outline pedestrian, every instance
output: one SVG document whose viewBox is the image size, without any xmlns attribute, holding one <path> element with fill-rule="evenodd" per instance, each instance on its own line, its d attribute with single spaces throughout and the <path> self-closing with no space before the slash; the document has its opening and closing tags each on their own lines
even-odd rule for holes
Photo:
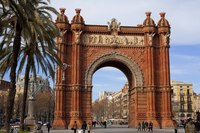
<svg viewBox="0 0 200 133">
<path fill-rule="evenodd" d="M 195 124 L 193 122 L 191 118 L 190 119 L 189 117 L 188 122 L 185 127 L 185 132 L 188 133 L 197 133 L 195 126 Z"/>
<path fill-rule="evenodd" d="M 48 133 L 50 133 L 50 130 L 51 126 L 49 122 L 47 124 Z"/>
<path fill-rule="evenodd" d="M 173 120 L 174 124 L 174 127 L 175 133 L 178 133 L 178 125 L 176 121 L 177 120 Z"/>
<path fill-rule="evenodd" d="M 18 133 L 18 131 L 16 127 L 14 127 L 13 132 L 14 133 Z"/>
<path fill-rule="evenodd" d="M 138 131 L 141 131 L 141 123 L 139 121 L 138 126 Z"/>
<path fill-rule="evenodd" d="M 84 131 L 82 132 L 85 133 L 85 131 L 87 127 L 86 121 L 84 121 L 82 125 L 82 128 L 80 128 Z"/>
<path fill-rule="evenodd" d="M 77 122 L 75 120 L 74 123 L 72 127 L 72 129 L 74 132 L 75 133 L 76 133 L 76 131 L 78 127 Z"/>
<path fill-rule="evenodd" d="M 145 122 L 145 126 L 146 130 L 150 129 L 147 127 L 149 126 L 148 122 Z"/>
<path fill-rule="evenodd" d="M 143 120 L 142 125 L 142 131 L 145 131 L 145 122 Z"/>
<path fill-rule="evenodd" d="M 104 122 L 104 126 L 106 129 L 107 125 L 107 122 L 105 120 Z"/>
<path fill-rule="evenodd" d="M 150 121 L 148 126 L 149 132 L 151 132 L 149 131 L 153 132 L 153 123 L 151 122 Z"/>
<path fill-rule="evenodd" d="M 92 128 L 91 124 L 92 123 L 88 122 L 87 127 L 88 133 L 90 133 L 90 132 Z"/>
</svg>

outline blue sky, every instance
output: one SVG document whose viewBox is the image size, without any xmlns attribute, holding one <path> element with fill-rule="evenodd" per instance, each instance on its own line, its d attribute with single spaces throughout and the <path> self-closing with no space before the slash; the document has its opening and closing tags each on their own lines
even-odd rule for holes
<svg viewBox="0 0 200 133">
<path fill-rule="evenodd" d="M 120 23 L 121 21 L 121 26 L 135 26 L 138 24 L 142 24 L 144 19 L 146 18 L 145 13 L 147 11 L 152 11 L 152 17 L 156 24 L 160 18 L 159 12 L 166 12 L 166 17 L 171 25 L 170 50 L 170 57 L 171 79 L 179 81 L 189 82 L 193 83 L 193 87 L 195 92 L 200 93 L 200 40 L 200 16 L 199 14 L 200 10 L 199 6 L 200 2 L 199 0 L 175 0 L 166 0 L 168 1 L 160 0 L 124 0 L 122 1 L 110 0 L 51 0 L 51 4 L 49 4 L 59 10 L 60 6 L 66 8 L 66 13 L 70 22 L 75 13 L 75 8 L 81 8 L 81 14 L 84 18 L 86 24 L 99 24 L 106 25 L 112 18 L 116 18 Z M 93 81 L 93 100 L 97 98 L 99 90 L 104 90 L 111 91 L 118 90 L 123 87 L 127 80 L 122 72 L 114 68 L 104 68 L 99 70 L 94 74 Z M 54 19 L 57 16 L 53 16 Z"/>
</svg>

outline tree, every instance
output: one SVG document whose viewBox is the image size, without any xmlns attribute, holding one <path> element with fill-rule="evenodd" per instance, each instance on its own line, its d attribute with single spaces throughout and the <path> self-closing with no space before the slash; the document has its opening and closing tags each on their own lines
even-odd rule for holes
<svg viewBox="0 0 200 133">
<path fill-rule="evenodd" d="M 51 114 L 51 95 L 52 91 L 51 93 L 51 88 L 47 88 L 49 89 L 45 89 L 40 91 L 36 94 L 35 110 L 37 118 L 36 119 L 41 121 L 42 120 L 44 122 L 51 121 L 49 120 L 50 115 L 48 114 Z"/>
<path fill-rule="evenodd" d="M 8 101 L 6 117 L 6 128 L 9 133 L 9 122 L 12 116 L 13 105 L 16 91 L 16 76 L 17 64 L 20 59 L 19 59 L 21 44 L 21 36 L 24 42 L 29 45 L 29 48 L 26 47 L 26 52 L 24 52 L 27 56 L 21 59 L 20 70 L 22 68 L 23 64 L 27 63 L 28 64 L 26 68 L 27 73 L 24 75 L 29 74 L 28 68 L 30 71 L 32 63 L 32 69 L 34 74 L 36 74 L 34 61 L 34 54 L 31 55 L 32 52 L 41 51 L 37 53 L 38 57 L 44 56 L 44 58 L 39 58 L 35 59 L 35 61 L 42 65 L 43 71 L 47 74 L 46 68 L 52 69 L 52 65 L 51 60 L 54 60 L 56 47 L 53 38 L 58 35 L 58 30 L 55 26 L 51 20 L 51 16 L 48 11 L 52 12 L 57 13 L 55 9 L 51 7 L 48 7 L 46 2 L 42 0 L 1 0 L 0 13 L 1 19 L 0 23 L 2 27 L 0 28 L 2 40 L 0 47 L 0 71 L 4 73 L 10 70 L 10 74 L 11 86 L 9 89 Z M 24 102 L 27 94 L 24 89 Z M 49 71 L 50 75 L 54 75 L 52 71 Z M 26 87 L 29 81 L 25 81 Z M 49 59 L 49 55 L 54 56 Z M 46 6 L 40 6 L 44 4 Z M 31 47 L 30 45 L 35 45 Z M 32 49 L 28 51 L 27 49 Z M 43 52 L 43 54 L 40 53 Z M 9 53 L 11 54 L 6 54 Z M 26 89 L 29 87 L 25 88 Z"/>
<path fill-rule="evenodd" d="M 1 51 L 4 46 L 4 44 L 10 45 L 11 42 L 13 45 L 12 51 L 13 59 L 12 57 L 9 65 L 10 67 L 10 75 L 11 85 L 8 91 L 8 96 L 6 112 L 6 122 L 5 122 L 7 133 L 9 133 L 9 129 L 10 127 L 9 123 L 12 116 L 13 110 L 14 101 L 15 97 L 16 89 L 15 83 L 16 85 L 16 72 L 18 57 L 20 47 L 21 43 L 21 37 L 23 26 L 26 27 L 28 23 L 27 22 L 28 19 L 26 15 L 27 15 L 28 12 L 26 12 L 27 10 L 26 5 L 23 4 L 25 3 L 17 3 L 17 1 L 9 0 L 2 0 L 0 1 L 1 5 L 1 8 L 0 6 L 1 11 L 0 15 L 2 19 L 1 20 L 0 24 L 3 25 L 0 30 L 3 37 L 1 44 Z M 2 59 L 1 62 L 2 64 Z"/>
</svg>

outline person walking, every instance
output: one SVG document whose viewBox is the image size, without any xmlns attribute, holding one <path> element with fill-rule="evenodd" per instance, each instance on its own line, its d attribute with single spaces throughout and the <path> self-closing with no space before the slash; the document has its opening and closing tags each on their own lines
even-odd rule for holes
<svg viewBox="0 0 200 133">
<path fill-rule="evenodd" d="M 92 126 L 90 122 L 88 122 L 87 127 L 88 133 L 90 133 L 90 132 L 92 128 Z"/>
<path fill-rule="evenodd" d="M 104 127 L 107 128 L 107 122 L 106 121 L 102 122 L 104 123 Z"/>
<path fill-rule="evenodd" d="M 142 125 L 142 131 L 145 131 L 145 122 L 143 120 Z"/>
<path fill-rule="evenodd" d="M 72 128 L 72 129 L 74 132 L 75 133 L 76 133 L 76 131 L 78 127 L 77 122 L 75 120 Z"/>
<path fill-rule="evenodd" d="M 139 121 L 138 126 L 138 131 L 141 131 L 141 123 Z"/>
<path fill-rule="evenodd" d="M 149 129 L 149 125 L 148 122 L 145 122 L 145 127 L 147 131 Z"/>
<path fill-rule="evenodd" d="M 86 121 L 84 121 L 82 125 L 82 128 L 80 128 L 84 131 L 82 132 L 85 133 L 85 131 L 87 127 Z"/>
<path fill-rule="evenodd" d="M 149 129 L 148 133 L 149 132 L 151 132 L 149 131 L 153 132 L 153 124 L 154 123 L 150 122 L 148 127 Z"/>
<path fill-rule="evenodd" d="M 178 133 L 178 125 L 176 121 L 177 120 L 173 120 L 174 124 L 174 127 L 175 133 Z"/>
<path fill-rule="evenodd" d="M 48 133 L 50 133 L 50 130 L 51 126 L 49 122 L 47 124 Z"/>
</svg>

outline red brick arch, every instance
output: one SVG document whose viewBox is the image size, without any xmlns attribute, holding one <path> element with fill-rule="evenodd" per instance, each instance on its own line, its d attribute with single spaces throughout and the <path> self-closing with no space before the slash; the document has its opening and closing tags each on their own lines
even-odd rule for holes
<svg viewBox="0 0 200 133">
<path fill-rule="evenodd" d="M 96 59 L 91 63 L 86 71 L 85 76 L 85 85 L 92 85 L 92 77 L 95 71 L 99 69 L 101 67 L 107 66 L 111 66 L 115 67 L 119 69 L 123 72 L 124 72 L 126 76 L 130 75 L 130 79 L 134 79 L 129 82 L 133 83 L 133 86 L 137 86 L 142 88 L 144 83 L 144 80 L 142 72 L 138 64 L 137 64 L 132 60 L 123 54 L 118 53 L 114 52 L 110 52 L 112 53 L 107 53 L 103 55 L 102 55 Z M 121 67 L 122 66 L 118 64 L 122 64 L 125 68 Z M 114 62 L 116 63 L 111 63 Z"/>
<path fill-rule="evenodd" d="M 95 72 L 102 67 L 109 66 L 117 68 L 125 74 L 128 80 L 129 84 L 129 127 L 136 127 L 138 122 L 146 121 L 153 122 L 154 126 L 159 128 L 172 127 L 173 125 L 172 119 L 171 102 L 169 56 L 169 45 L 170 27 L 168 22 L 165 18 L 165 14 L 161 12 L 161 19 L 156 26 L 154 22 L 150 17 L 151 13 L 147 12 L 147 18 L 144 20 L 143 25 L 133 26 L 123 26 L 114 19 L 106 25 L 86 25 L 83 18 L 80 14 L 80 9 L 77 9 L 71 24 L 68 22 L 67 17 L 58 17 L 56 24 L 62 34 L 57 39 L 57 46 L 60 51 L 58 54 L 64 64 L 71 65 L 65 69 L 61 68 L 57 68 L 56 77 L 56 94 L 55 117 L 53 124 L 53 128 L 71 128 L 74 122 L 77 121 L 79 128 L 83 121 L 92 121 L 92 77 Z"/>
</svg>

